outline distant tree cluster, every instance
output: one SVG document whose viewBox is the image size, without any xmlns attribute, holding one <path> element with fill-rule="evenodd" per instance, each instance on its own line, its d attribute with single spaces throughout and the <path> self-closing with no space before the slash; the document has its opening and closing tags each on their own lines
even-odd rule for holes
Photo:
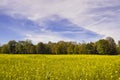
<svg viewBox="0 0 120 80">
<path fill-rule="evenodd" d="M 107 55 L 116 55 L 120 53 L 120 42 L 119 40 L 117 46 L 113 38 L 111 37 L 107 37 L 106 39 L 102 39 L 98 41 L 93 43 L 94 42 L 86 43 L 82 43 L 70 42 L 60 41 L 56 43 L 50 42 L 46 43 L 40 42 L 36 45 L 33 44 L 31 40 L 21 41 L 16 42 L 15 40 L 12 40 L 8 42 L 8 43 L 1 46 L 0 49 L 0 53 L 15 54 L 92 54 Z"/>
</svg>

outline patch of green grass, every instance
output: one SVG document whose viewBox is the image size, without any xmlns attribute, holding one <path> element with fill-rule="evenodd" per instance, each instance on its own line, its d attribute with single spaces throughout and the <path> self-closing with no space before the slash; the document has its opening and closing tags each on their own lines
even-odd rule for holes
<svg viewBox="0 0 120 80">
<path fill-rule="evenodd" d="M 91 55 L 13 55 L 1 54 L 0 57 L 0 80 L 120 80 L 120 56 L 109 56 Z"/>
</svg>

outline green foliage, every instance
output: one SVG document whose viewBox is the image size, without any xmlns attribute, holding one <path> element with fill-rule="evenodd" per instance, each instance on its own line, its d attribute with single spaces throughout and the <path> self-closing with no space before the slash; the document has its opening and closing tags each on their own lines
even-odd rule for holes
<svg viewBox="0 0 120 80">
<path fill-rule="evenodd" d="M 0 53 L 2 53 L 1 50 L 1 46 L 0 49 Z"/>
<path fill-rule="evenodd" d="M 80 44 L 79 47 L 80 48 L 79 51 L 80 49 L 79 53 L 82 54 L 87 54 L 86 45 L 86 43 L 82 43 L 84 44 Z"/>
<path fill-rule="evenodd" d="M 67 53 L 67 46 L 66 42 L 62 41 L 59 41 L 57 44 L 57 54 L 62 54 Z"/>
<path fill-rule="evenodd" d="M 120 53 L 120 41 L 118 41 L 117 52 L 119 55 Z"/>
<path fill-rule="evenodd" d="M 69 54 L 73 54 L 74 52 L 75 44 L 72 42 L 68 42 L 67 45 L 68 45 L 67 48 L 67 53 Z"/>
<path fill-rule="evenodd" d="M 117 54 L 120 54 L 120 48 L 118 46 L 117 49 Z"/>
<path fill-rule="evenodd" d="M 9 53 L 15 53 L 16 44 L 17 44 L 15 40 L 11 40 L 13 41 L 9 41 L 8 44 Z"/>
<path fill-rule="evenodd" d="M 76 54 L 80 54 L 80 46 L 79 45 L 75 45 L 74 50 L 75 55 Z"/>
<path fill-rule="evenodd" d="M 28 53 L 32 54 L 34 54 L 32 53 L 36 54 L 36 48 L 33 44 L 33 46 L 30 46 L 30 52 Z"/>
<path fill-rule="evenodd" d="M 4 53 L 9 53 L 9 49 L 8 45 L 4 44 L 6 45 L 3 45 L 1 48 L 1 52 Z"/>
<path fill-rule="evenodd" d="M 98 53 L 103 55 L 104 54 L 108 54 L 109 48 L 109 44 L 107 40 L 101 39 L 103 40 L 99 40 L 96 44 L 97 44 L 97 49 Z"/>
<path fill-rule="evenodd" d="M 117 47 L 115 42 L 113 38 L 111 37 L 107 37 L 106 40 L 108 41 L 109 45 L 109 49 L 108 53 L 111 55 L 116 55 L 117 53 Z"/>
<path fill-rule="evenodd" d="M 16 47 L 15 51 L 16 49 L 15 53 L 23 53 L 21 54 L 25 53 L 24 54 L 30 53 L 30 49 L 32 45 L 33 46 L 32 42 L 30 41 L 32 40 L 27 40 L 25 41 L 21 41 L 17 42 Z"/>
<path fill-rule="evenodd" d="M 33 44 L 31 40 L 21 41 L 16 42 L 15 40 L 9 41 L 7 45 L 6 43 L 5 46 L 3 46 L 5 45 L 1 46 L 1 52 L 6 53 L 21 54 L 94 54 L 107 55 L 105 54 L 110 55 L 118 55 L 116 54 L 120 53 L 120 41 L 117 46 L 113 38 L 109 37 L 105 38 L 107 39 L 102 39 L 94 43 L 90 42 L 91 43 L 84 43 L 86 42 L 82 43 L 70 42 L 60 41 L 56 43 L 49 42 L 47 43 L 40 42 L 36 45 Z"/>
<path fill-rule="evenodd" d="M 101 54 L 115 55 L 117 54 L 117 47 L 113 38 L 109 37 L 105 38 L 107 39 L 103 39 L 96 42 L 97 48 L 98 53 Z"/>
<path fill-rule="evenodd" d="M 85 50 L 86 48 L 86 53 L 89 54 L 96 54 L 96 49 L 94 43 L 88 43 L 87 45 L 86 43 L 86 47 Z"/>
<path fill-rule="evenodd" d="M 41 42 L 36 45 L 36 50 L 38 54 L 40 53 L 41 54 L 45 54 L 45 44 Z"/>
<path fill-rule="evenodd" d="M 16 45 L 16 51 L 17 55 L 19 53 L 24 53 L 25 51 L 24 45 L 24 41 L 19 41 Z"/>
<path fill-rule="evenodd" d="M 13 55 L 1 54 L 0 57 L 0 80 L 120 80 L 120 56 L 109 56 L 91 55 Z"/>
</svg>

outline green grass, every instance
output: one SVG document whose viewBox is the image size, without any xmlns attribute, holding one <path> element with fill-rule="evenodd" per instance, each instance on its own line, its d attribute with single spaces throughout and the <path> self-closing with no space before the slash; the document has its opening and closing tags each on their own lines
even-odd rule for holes
<svg viewBox="0 0 120 80">
<path fill-rule="evenodd" d="M 120 56 L 109 56 L 91 55 L 13 55 L 1 54 L 0 57 L 0 80 L 120 80 Z"/>
</svg>

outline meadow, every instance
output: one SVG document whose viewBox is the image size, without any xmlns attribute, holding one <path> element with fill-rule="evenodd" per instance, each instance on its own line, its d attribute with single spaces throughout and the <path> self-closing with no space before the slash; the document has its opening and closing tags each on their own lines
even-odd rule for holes
<svg viewBox="0 0 120 80">
<path fill-rule="evenodd" d="M 120 56 L 118 55 L 114 56 L 102 55 L 37 55 L 39 54 L 35 55 L 30 54 L 28 55 L 23 54 L 19 55 L 7 54 L 0 54 L 0 80 L 120 80 Z"/>
</svg>

